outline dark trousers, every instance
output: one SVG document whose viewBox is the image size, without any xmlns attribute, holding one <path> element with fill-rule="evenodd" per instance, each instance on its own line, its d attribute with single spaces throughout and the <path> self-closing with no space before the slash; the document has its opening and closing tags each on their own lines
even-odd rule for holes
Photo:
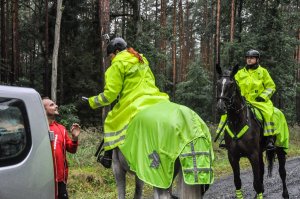
<svg viewBox="0 0 300 199">
<path fill-rule="evenodd" d="M 58 199 L 68 199 L 68 195 L 66 187 L 66 184 L 63 182 L 58 182 Z"/>
</svg>

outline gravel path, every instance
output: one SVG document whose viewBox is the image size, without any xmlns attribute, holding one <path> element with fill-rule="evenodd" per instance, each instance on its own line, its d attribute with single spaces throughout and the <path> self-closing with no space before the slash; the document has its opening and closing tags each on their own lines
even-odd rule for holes
<svg viewBox="0 0 300 199">
<path fill-rule="evenodd" d="M 235 199 L 235 188 L 233 180 L 233 175 L 219 179 L 216 179 L 214 183 L 206 193 L 204 196 L 204 199 Z M 300 157 L 296 158 L 288 159 L 286 163 L 287 178 L 287 185 L 290 197 L 290 199 L 295 199 L 300 198 Z M 273 169 L 273 173 L 272 177 L 268 178 L 265 173 L 264 184 L 265 190 L 264 195 L 264 199 L 278 199 L 282 198 L 281 193 L 282 195 L 282 185 L 278 170 L 278 162 L 276 161 Z M 252 170 L 251 170 L 241 172 L 242 188 L 244 194 L 244 198 L 246 199 L 255 197 L 255 192 L 252 184 L 253 180 Z M 264 170 L 267 171 L 267 169 Z"/>
</svg>

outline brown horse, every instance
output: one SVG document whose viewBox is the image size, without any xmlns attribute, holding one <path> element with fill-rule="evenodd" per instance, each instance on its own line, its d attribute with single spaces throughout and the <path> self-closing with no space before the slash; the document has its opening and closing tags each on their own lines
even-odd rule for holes
<svg viewBox="0 0 300 199">
<path fill-rule="evenodd" d="M 236 189 L 236 194 L 237 198 L 244 198 L 241 189 L 242 186 L 240 176 L 240 168 L 239 161 L 241 157 L 248 157 L 252 167 L 254 180 L 253 183 L 254 188 L 257 194 L 257 198 L 263 198 L 264 187 L 263 182 L 264 170 L 263 153 L 265 146 L 265 140 L 262 133 L 262 127 L 254 115 L 245 99 L 241 94 L 239 87 L 235 81 L 234 76 L 238 70 L 238 65 L 236 65 L 232 71 L 226 71 L 222 72 L 221 68 L 217 66 L 217 71 L 220 77 L 217 83 L 217 93 L 218 91 L 217 100 L 217 107 L 221 114 L 227 114 L 227 127 L 224 135 L 225 143 L 228 153 L 228 158 L 233 170 L 234 178 L 234 182 Z M 282 180 L 283 188 L 282 198 L 289 198 L 288 191 L 286 185 L 286 169 L 285 171 L 286 154 L 283 148 L 277 147 L 275 151 L 266 151 L 266 154 L 268 162 L 268 173 L 270 177 L 271 175 L 276 152 L 279 163 L 279 173 Z"/>
</svg>

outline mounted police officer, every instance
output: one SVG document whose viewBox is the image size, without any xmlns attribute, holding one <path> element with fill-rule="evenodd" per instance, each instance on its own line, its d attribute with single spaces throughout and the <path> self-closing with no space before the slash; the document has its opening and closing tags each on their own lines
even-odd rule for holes
<svg viewBox="0 0 300 199">
<path fill-rule="evenodd" d="M 270 99 L 276 90 L 274 82 L 266 69 L 259 64 L 260 54 L 257 50 L 248 50 L 245 55 L 246 61 L 246 66 L 237 72 L 234 77 L 241 91 L 241 95 L 245 97 L 248 102 L 260 111 L 263 116 L 263 135 L 266 136 L 266 149 L 271 150 L 275 149 L 274 143 L 275 141 L 274 135 L 278 133 L 277 131 L 276 133 L 273 119 L 274 107 L 272 102 Z M 218 127 L 217 132 L 223 131 L 222 127 L 226 121 L 228 115 L 222 115 L 221 120 Z"/>
<path fill-rule="evenodd" d="M 245 56 L 247 65 L 243 69 L 239 70 L 235 76 L 235 79 L 241 90 L 241 94 L 245 97 L 247 101 L 251 103 L 254 107 L 259 109 L 263 115 L 264 121 L 264 130 L 263 132 L 264 136 L 267 136 L 267 144 L 266 149 L 270 150 L 274 149 L 274 138 L 275 132 L 274 123 L 272 118 L 274 110 L 273 102 L 270 100 L 276 89 L 275 83 L 274 82 L 266 69 L 259 65 L 260 53 L 256 50 L 248 50 Z"/>
<path fill-rule="evenodd" d="M 116 37 L 110 41 L 107 47 L 107 55 L 111 60 L 111 65 L 105 73 L 105 87 L 103 92 L 96 96 L 89 97 L 88 99 L 90 107 L 93 109 L 109 105 L 118 98 L 118 102 L 108 114 L 104 123 L 104 148 L 105 152 L 104 155 L 100 161 L 103 166 L 107 168 L 111 167 L 112 149 L 124 143 L 127 129 L 129 123 L 138 112 L 154 104 L 165 101 L 169 101 L 169 96 L 165 93 L 160 92 L 158 88 L 155 84 L 155 78 L 149 66 L 148 60 L 141 54 L 140 54 L 132 48 L 127 47 L 126 41 L 120 37 Z"/>
</svg>

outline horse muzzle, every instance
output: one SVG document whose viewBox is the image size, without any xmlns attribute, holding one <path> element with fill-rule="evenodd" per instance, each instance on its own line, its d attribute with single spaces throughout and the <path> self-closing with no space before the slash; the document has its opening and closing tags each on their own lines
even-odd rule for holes
<svg viewBox="0 0 300 199">
<path fill-rule="evenodd" d="M 219 114 L 225 114 L 227 109 L 227 107 L 225 103 L 222 99 L 219 99 L 217 103 L 217 110 Z"/>
</svg>

